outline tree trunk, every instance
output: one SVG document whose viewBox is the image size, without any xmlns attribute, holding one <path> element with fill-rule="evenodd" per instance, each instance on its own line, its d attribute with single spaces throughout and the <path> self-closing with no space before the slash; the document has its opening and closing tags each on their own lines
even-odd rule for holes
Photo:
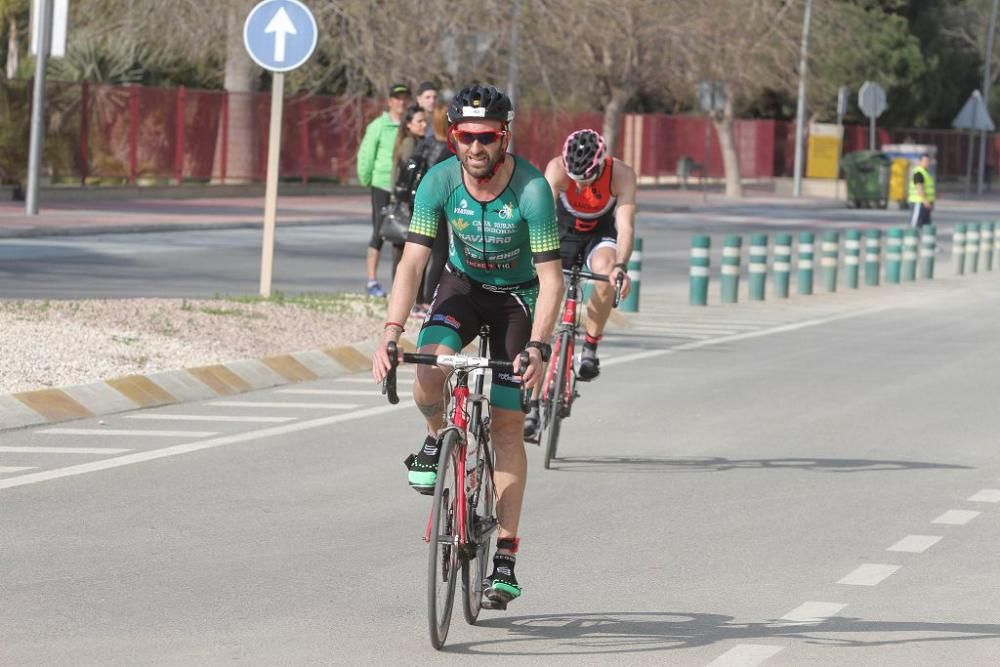
<svg viewBox="0 0 1000 667">
<path fill-rule="evenodd" d="M 726 186 L 725 193 L 727 197 L 738 198 L 743 198 L 739 156 L 736 146 L 734 131 L 734 115 L 732 103 L 729 97 L 727 96 L 722 115 L 713 114 L 713 122 L 719 141 L 723 162 Z"/>
<path fill-rule="evenodd" d="M 253 181 L 257 175 L 258 153 L 254 97 L 253 93 L 258 74 L 256 67 L 245 51 L 242 32 L 247 6 L 246 0 L 231 0 L 227 13 L 227 36 L 224 86 L 228 94 L 228 145 L 223 147 L 223 122 L 219 123 L 213 169 L 213 180 L 218 181 L 222 178 L 222 154 L 226 152 L 225 183 L 245 183 Z"/>
<path fill-rule="evenodd" d="M 7 79 L 11 80 L 15 78 L 19 67 L 19 44 L 16 19 L 12 16 L 8 18 L 9 26 L 6 63 L 5 70 Z"/>
<path fill-rule="evenodd" d="M 624 106 L 629 97 L 628 91 L 618 88 L 612 88 L 610 99 L 605 103 L 602 132 L 609 154 L 614 155 L 618 153 L 619 129 L 621 122 Z"/>
</svg>

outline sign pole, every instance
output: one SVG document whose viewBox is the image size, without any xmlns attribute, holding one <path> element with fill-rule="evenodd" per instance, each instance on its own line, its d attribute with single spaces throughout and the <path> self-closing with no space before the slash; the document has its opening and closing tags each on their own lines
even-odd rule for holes
<svg viewBox="0 0 1000 667">
<path fill-rule="evenodd" d="M 31 114 L 26 199 L 26 215 L 37 216 L 39 212 L 38 193 L 45 134 L 45 101 L 46 71 L 51 39 L 52 17 L 52 0 L 36 0 L 35 5 L 37 17 L 38 51 L 36 57 Z"/>
<path fill-rule="evenodd" d="M 265 200 L 265 210 L 263 234 L 260 288 L 260 295 L 266 298 L 271 297 L 271 290 L 278 189 L 284 88 L 284 72 L 273 73 L 267 165 Z"/>
<path fill-rule="evenodd" d="M 810 26 L 812 0 L 806 0 L 801 46 L 796 123 L 794 157 L 793 190 L 793 196 L 797 198 L 801 196 L 803 164 L 803 147 L 804 135 L 806 84 L 808 61 L 808 45 Z"/>
<path fill-rule="evenodd" d="M 987 109 L 990 101 L 991 65 L 996 19 L 998 10 L 998 0 L 993 0 L 988 28 L 986 54 L 984 65 L 983 90 L 983 99 Z M 986 153 L 987 146 L 985 130 L 980 130 L 980 147 L 977 184 L 977 195 L 981 197 L 983 190 Z"/>
</svg>

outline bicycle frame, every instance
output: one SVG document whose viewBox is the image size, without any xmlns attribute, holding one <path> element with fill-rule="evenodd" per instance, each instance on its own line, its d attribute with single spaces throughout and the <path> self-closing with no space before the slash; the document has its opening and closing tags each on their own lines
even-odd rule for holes
<svg viewBox="0 0 1000 667">
<path fill-rule="evenodd" d="M 561 319 L 554 335 L 554 342 L 552 352 L 541 395 L 541 400 L 546 401 L 554 399 L 550 394 L 553 376 L 556 370 L 563 346 L 567 347 L 567 363 L 565 371 L 565 391 L 563 396 L 557 400 L 564 400 L 566 409 L 571 405 L 574 388 L 574 366 L 572 361 L 575 351 L 575 341 L 579 331 L 579 318 L 578 307 L 581 288 L 580 284 L 581 272 L 578 264 L 569 273 L 570 278 L 566 290 L 566 295 Z M 563 406 L 557 405 L 558 409 L 562 410 Z"/>
</svg>

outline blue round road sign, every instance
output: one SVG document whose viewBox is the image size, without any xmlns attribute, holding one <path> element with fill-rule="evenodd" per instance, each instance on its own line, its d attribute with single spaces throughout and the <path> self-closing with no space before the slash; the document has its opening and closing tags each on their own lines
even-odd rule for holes
<svg viewBox="0 0 1000 667">
<path fill-rule="evenodd" d="M 310 57 L 315 48 L 318 37 L 317 24 L 310 10 L 298 0 L 265 0 L 255 6 L 247 17 L 244 27 L 244 43 L 251 58 L 262 67 L 273 72 L 285 72 L 298 68 Z"/>
</svg>

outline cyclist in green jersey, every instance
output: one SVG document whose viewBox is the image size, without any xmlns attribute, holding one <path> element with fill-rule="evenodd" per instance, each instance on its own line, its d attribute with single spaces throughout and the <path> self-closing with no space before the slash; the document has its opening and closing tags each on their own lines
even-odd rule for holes
<svg viewBox="0 0 1000 667">
<path fill-rule="evenodd" d="M 519 544 L 517 536 L 527 469 L 523 438 L 524 417 L 519 406 L 520 384 L 534 386 L 541 378 L 563 288 L 558 233 L 553 195 L 543 175 L 527 161 L 507 153 L 513 109 L 509 97 L 492 86 L 471 85 L 458 93 L 448 107 L 449 145 L 457 156 L 433 166 L 422 179 L 415 194 L 409 233 L 392 292 L 381 342 L 372 357 L 374 379 L 380 383 L 391 367 L 384 344 L 398 340 L 413 302 L 442 217 L 446 221 L 449 235 L 449 260 L 418 338 L 419 352 L 430 354 L 453 354 L 474 340 L 482 324 L 490 326 L 491 357 L 514 360 L 516 375 L 493 374 L 491 434 L 496 456 L 495 486 L 497 490 L 498 542 L 486 601 L 501 607 L 522 593 L 513 571 Z M 417 454 L 408 459 L 408 481 L 419 493 L 433 494 L 440 451 L 437 431 L 444 426 L 444 375 L 437 367 L 417 366 L 413 397 L 426 420 L 428 434 Z M 531 363 L 521 369 L 518 358 L 521 351 L 527 351 Z"/>
</svg>

